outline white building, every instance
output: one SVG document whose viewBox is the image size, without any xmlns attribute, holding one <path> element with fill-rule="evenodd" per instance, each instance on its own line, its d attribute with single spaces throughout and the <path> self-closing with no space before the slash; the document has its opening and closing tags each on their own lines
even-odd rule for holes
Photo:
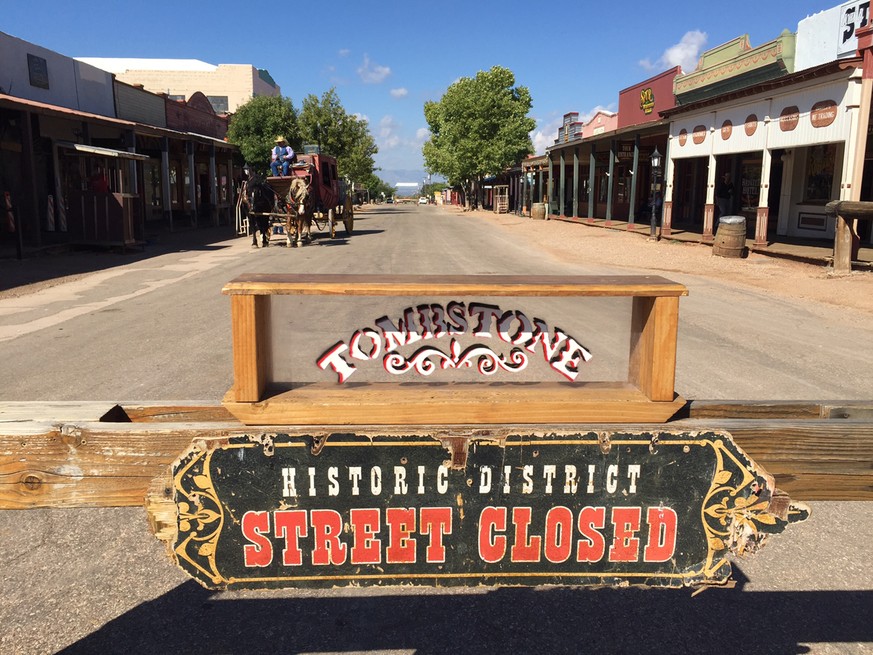
<svg viewBox="0 0 873 655">
<path fill-rule="evenodd" d="M 118 80 L 134 85 L 142 85 L 145 90 L 155 93 L 167 93 L 171 99 L 189 100 L 194 93 L 203 92 L 217 113 L 233 113 L 240 106 L 255 96 L 278 96 L 282 93 L 268 71 L 246 64 L 223 64 L 215 65 L 194 59 L 101 58 L 97 57 L 80 57 L 75 59 L 113 74 Z"/>
</svg>

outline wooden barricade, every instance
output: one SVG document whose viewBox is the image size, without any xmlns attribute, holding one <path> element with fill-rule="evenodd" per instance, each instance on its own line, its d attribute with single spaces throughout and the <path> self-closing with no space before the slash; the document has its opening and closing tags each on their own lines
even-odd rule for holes
<svg viewBox="0 0 873 655">
<path fill-rule="evenodd" d="M 230 412 L 246 424 L 316 424 L 325 420 L 327 407 L 333 424 L 389 424 L 394 425 L 512 423 L 658 422 L 669 420 L 686 402 L 674 392 L 679 297 L 687 295 L 686 287 L 657 276 L 538 276 L 525 278 L 509 276 L 453 276 L 245 275 L 225 285 L 223 292 L 231 296 L 234 360 L 234 385 L 223 401 Z M 540 383 L 513 388 L 478 385 L 461 388 L 424 385 L 413 387 L 392 383 L 380 383 L 347 388 L 318 384 L 279 392 L 268 390 L 269 349 L 268 318 L 272 298 L 285 295 L 362 296 L 423 296 L 432 297 L 465 296 L 578 298 L 583 297 L 633 297 L 628 378 L 618 381 L 574 383 Z"/>
<path fill-rule="evenodd" d="M 176 564 L 206 587 L 218 589 L 296 586 L 564 584 L 678 586 L 728 583 L 731 556 L 757 551 L 767 537 L 809 516 L 809 507 L 790 500 L 873 500 L 873 402 L 836 403 L 684 401 L 674 391 L 679 297 L 688 293 L 683 286 L 658 277 L 410 277 L 327 275 L 247 275 L 224 286 L 231 299 L 235 380 L 222 405 L 215 403 L 0 403 L 0 508 L 146 506 L 152 529 Z M 451 385 L 360 383 L 353 388 L 309 383 L 287 389 L 271 389 L 270 302 L 280 295 L 337 296 L 632 297 L 628 368 L 625 380 L 598 382 Z M 515 344 L 541 347 L 564 372 L 575 372 L 583 348 L 565 334 L 532 336 L 520 328 Z"/>
</svg>

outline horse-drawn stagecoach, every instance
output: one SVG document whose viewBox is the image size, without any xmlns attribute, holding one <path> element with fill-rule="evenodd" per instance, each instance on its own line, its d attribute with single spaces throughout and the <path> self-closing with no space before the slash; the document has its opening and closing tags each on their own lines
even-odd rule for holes
<svg viewBox="0 0 873 655">
<path fill-rule="evenodd" d="M 324 154 L 314 153 L 297 156 L 297 161 L 289 169 L 289 175 L 263 178 L 254 175 L 245 183 L 238 202 L 238 224 L 240 233 L 252 234 L 253 245 L 257 245 L 257 232 L 261 233 L 262 246 L 268 245 L 274 226 L 281 226 L 285 232 L 287 245 L 292 245 L 292 236 L 299 247 L 306 240 L 311 240 L 311 225 L 313 221 L 319 231 L 326 231 L 331 238 L 335 237 L 336 221 L 342 220 L 347 236 L 352 234 L 354 220 L 352 199 L 346 188 L 346 183 L 338 178 L 336 158 Z"/>
</svg>

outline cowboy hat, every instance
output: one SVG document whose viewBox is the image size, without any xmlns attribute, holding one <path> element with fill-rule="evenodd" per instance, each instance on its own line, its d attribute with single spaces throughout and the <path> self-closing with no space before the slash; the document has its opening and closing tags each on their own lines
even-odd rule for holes
<svg viewBox="0 0 873 655">
<path fill-rule="evenodd" d="M 278 136 L 275 140 L 276 143 L 283 142 L 287 141 L 286 140 L 283 136 Z"/>
</svg>

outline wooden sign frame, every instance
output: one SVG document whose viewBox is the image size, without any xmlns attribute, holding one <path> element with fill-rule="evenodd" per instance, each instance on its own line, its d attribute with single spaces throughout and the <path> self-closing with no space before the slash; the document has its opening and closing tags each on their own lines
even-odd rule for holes
<svg viewBox="0 0 873 655">
<path fill-rule="evenodd" d="M 231 297 L 234 383 L 222 402 L 234 416 L 247 425 L 310 425 L 314 424 L 423 425 L 431 424 L 667 422 L 686 402 L 674 390 L 676 361 L 679 297 L 689 294 L 685 286 L 657 276 L 406 276 L 325 274 L 299 275 L 246 274 L 226 284 L 222 292 Z M 312 384 L 275 392 L 267 387 L 270 367 L 269 309 L 274 295 L 314 296 L 527 297 L 632 297 L 628 376 L 620 381 L 551 382 L 517 385 L 445 385 L 378 383 L 341 387 L 331 384 Z"/>
</svg>

